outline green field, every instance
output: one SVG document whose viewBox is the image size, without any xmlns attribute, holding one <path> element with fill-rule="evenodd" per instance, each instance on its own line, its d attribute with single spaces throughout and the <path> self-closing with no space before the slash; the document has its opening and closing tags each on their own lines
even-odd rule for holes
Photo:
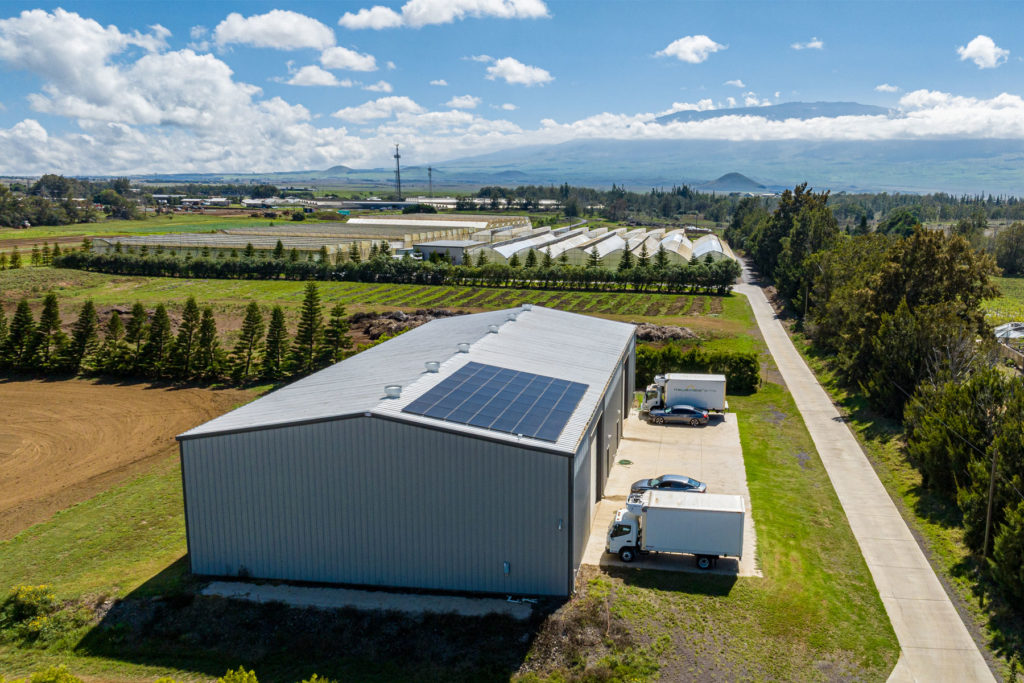
<svg viewBox="0 0 1024 683">
<path fill-rule="evenodd" d="M 42 226 L 26 229 L 0 228 L 0 240 L 15 239 L 23 241 L 28 248 L 37 243 L 41 246 L 45 241 L 63 237 L 143 235 L 149 234 L 211 232 L 224 229 L 287 223 L 288 219 L 236 218 L 228 218 L 212 215 L 190 214 L 171 214 L 151 217 L 139 220 L 106 220 L 95 223 L 86 223 L 63 226 Z"/>
<path fill-rule="evenodd" d="M 1002 292 L 1001 298 L 986 300 L 983 305 L 986 312 L 986 320 L 995 325 L 1007 322 L 1024 321 L 1024 278 L 1018 277 L 1003 277 L 992 279 Z"/>
</svg>

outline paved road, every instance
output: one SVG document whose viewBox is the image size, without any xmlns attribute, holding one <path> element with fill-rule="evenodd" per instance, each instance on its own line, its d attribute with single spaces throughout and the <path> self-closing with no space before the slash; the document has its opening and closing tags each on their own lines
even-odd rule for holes
<svg viewBox="0 0 1024 683">
<path fill-rule="evenodd" d="M 734 289 L 748 297 L 762 334 L 783 378 L 801 413 L 847 516 L 884 604 L 902 649 L 900 658 L 889 681 L 956 682 L 995 680 L 985 661 L 924 555 L 848 427 L 842 421 L 839 413 L 793 345 L 760 288 L 744 283 Z"/>
</svg>

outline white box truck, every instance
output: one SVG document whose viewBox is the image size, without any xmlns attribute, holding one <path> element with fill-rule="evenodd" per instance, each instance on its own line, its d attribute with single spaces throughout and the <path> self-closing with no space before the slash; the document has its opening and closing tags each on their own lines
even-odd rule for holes
<svg viewBox="0 0 1024 683">
<path fill-rule="evenodd" d="M 725 556 L 742 558 L 745 506 L 743 496 L 661 490 L 650 490 L 628 496 L 626 507 L 619 509 L 609 528 L 606 543 L 606 551 L 618 555 L 623 562 L 631 562 L 641 555 L 654 552 L 686 553 L 696 555 L 696 565 L 704 570 L 712 567 L 718 558 Z"/>
<path fill-rule="evenodd" d="M 648 413 L 653 409 L 664 409 L 680 405 L 686 405 L 712 412 L 722 412 L 728 409 L 726 398 L 726 376 L 721 374 L 669 373 L 655 376 L 653 383 L 647 387 L 641 412 Z"/>
</svg>

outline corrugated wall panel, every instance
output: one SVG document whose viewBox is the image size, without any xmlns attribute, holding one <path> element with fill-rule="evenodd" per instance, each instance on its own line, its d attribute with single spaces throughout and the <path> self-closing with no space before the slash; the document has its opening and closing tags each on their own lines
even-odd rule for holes
<svg viewBox="0 0 1024 683">
<path fill-rule="evenodd" d="M 359 418 L 183 441 L 182 447 L 193 571 L 200 574 L 235 575 L 242 569 L 254 577 L 489 592 L 562 595 L 568 591 L 569 541 L 568 467 L 566 457 L 380 419 Z M 504 574 L 504 562 L 510 562 L 510 574 Z"/>
<path fill-rule="evenodd" d="M 589 434 L 583 441 L 574 459 L 573 492 L 573 541 L 572 545 L 573 561 L 572 565 L 574 573 L 579 568 L 592 526 L 591 513 L 591 500 L 594 496 L 593 485 L 592 451 L 591 444 L 592 438 Z"/>
</svg>

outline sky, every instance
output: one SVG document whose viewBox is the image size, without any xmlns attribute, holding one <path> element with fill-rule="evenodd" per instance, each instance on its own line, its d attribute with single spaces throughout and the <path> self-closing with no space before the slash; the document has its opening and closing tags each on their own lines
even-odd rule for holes
<svg viewBox="0 0 1024 683">
<path fill-rule="evenodd" d="M 321 169 L 340 164 L 356 168 L 390 167 L 394 144 L 400 143 L 404 165 L 429 164 L 508 148 L 585 139 L 862 140 L 972 138 L 1023 139 L 1024 127 L 1024 3 L 911 1 L 773 2 L 594 0 L 433 0 L 281 3 L 100 1 L 39 5 L 0 1 L 0 175 L 55 173 L 86 175 L 193 172 L 257 172 Z M 662 124 L 655 118 L 673 111 L 761 106 L 794 101 L 848 101 L 887 107 L 889 115 L 774 121 L 754 115 Z"/>
</svg>

